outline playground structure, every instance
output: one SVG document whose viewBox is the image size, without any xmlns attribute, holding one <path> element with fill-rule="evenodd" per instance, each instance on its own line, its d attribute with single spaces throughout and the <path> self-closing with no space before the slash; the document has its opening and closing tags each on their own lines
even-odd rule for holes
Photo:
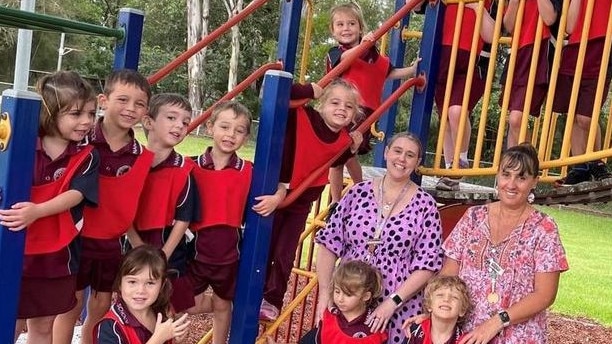
<svg viewBox="0 0 612 344">
<path fill-rule="evenodd" d="M 257 319 L 264 283 L 272 219 L 260 217 L 251 211 L 247 213 L 233 316 L 230 343 L 254 343 L 259 333 L 274 334 L 280 327 L 285 342 L 300 336 L 302 330 L 313 326 L 312 308 L 316 303 L 316 278 L 312 270 L 314 246 L 312 236 L 319 227 L 323 226 L 326 213 L 325 202 L 318 202 L 315 208 L 315 216 L 302 235 L 303 246 L 298 250 L 290 299 L 276 322 L 260 327 Z M 265 73 L 255 164 L 249 200 L 258 195 L 272 193 L 277 184 L 288 108 L 299 104 L 289 101 L 289 90 L 293 77 L 303 2 L 299 0 L 282 2 L 277 61 L 262 66 L 221 99 L 230 99 Z M 0 207 L 5 208 L 16 202 L 28 199 L 40 102 L 37 94 L 19 90 L 4 91 L 0 119 Z M 379 120 L 379 128 L 386 133 L 393 133 L 395 126 L 398 97 L 411 87 L 418 86 L 418 90 L 414 92 L 408 128 L 427 143 L 433 102 L 434 82 L 437 72 L 444 5 L 433 1 L 427 6 L 420 44 L 420 75 L 402 84 L 398 81 L 387 83 L 384 92 L 384 103 L 358 130 L 367 131 L 372 121 Z M 143 16 L 139 11 L 121 10 L 118 29 L 111 29 L 38 14 L 0 7 L 0 24 L 24 29 L 53 30 L 70 33 L 103 35 L 117 39 L 113 69 L 126 68 L 137 69 L 138 65 Z M 557 49 L 553 63 L 551 85 L 542 116 L 533 123 L 531 140 L 539 150 L 543 182 L 558 178 L 550 173 L 558 169 L 564 174 L 568 165 L 612 156 L 609 144 L 612 137 L 612 123 L 606 120 L 603 149 L 597 151 L 593 149 L 595 126 L 591 127 L 586 155 L 569 157 L 569 138 L 574 112 L 570 111 L 564 131 L 562 148 L 554 154 L 553 138 L 557 130 L 558 114 L 552 114 L 552 100 L 562 49 Z M 508 44 L 516 57 L 517 41 L 501 35 L 501 17 L 503 13 L 503 2 L 499 2 L 493 44 L 474 155 L 470 169 L 439 169 L 442 151 L 440 135 L 435 151 L 433 167 L 423 167 L 419 170 L 425 175 L 471 176 L 492 175 L 497 171 L 503 145 L 508 99 L 503 100 L 492 166 L 481 167 L 485 132 L 497 55 L 500 48 Z M 0 342 L 12 342 L 25 232 L 12 232 L 0 227 L 0 302 L 4 305 L 0 317 Z M 601 202 L 612 198 L 612 181 L 602 181 L 578 186 L 540 192 L 535 199 L 540 204 Z M 374 32 L 376 39 L 388 32 L 390 39 L 388 55 L 395 66 L 403 65 L 406 30 L 410 12 L 419 1 L 396 0 L 396 13 Z M 200 50 L 268 1 L 254 0 L 243 10 L 149 78 L 150 83 L 156 83 Z M 444 192 L 429 190 L 446 207 L 440 208 L 446 228 L 452 227 L 466 204 L 485 202 L 493 197 L 492 192 Z M 318 83 L 323 87 L 350 65 L 352 59 L 345 59 Z M 612 41 L 612 20 L 609 19 L 602 64 L 607 67 Z M 374 165 L 381 166 L 385 141 L 375 146 Z M 602 99 L 605 71 L 602 67 L 599 78 L 597 101 Z M 565 0 L 559 30 L 565 29 L 569 1 Z M 525 115 L 519 141 L 525 141 L 529 117 Z M 441 109 L 440 133 L 447 124 L 447 109 Z M 205 119 L 210 110 L 206 110 L 189 128 L 194 128 Z M 482 18 L 484 3 L 478 1 L 477 18 Z M 365 52 L 374 42 L 363 42 L 358 49 Z M 313 178 L 327 171 L 328 165 L 319 167 Z M 570 104 L 575 109 L 577 92 L 573 92 Z M 464 9 L 464 2 L 459 2 L 459 22 Z M 477 55 L 473 52 L 470 57 L 470 64 L 475 65 Z M 593 0 L 588 0 L 589 16 L 593 10 Z M 512 57 L 508 80 L 514 75 Z M 460 125 L 463 129 L 468 114 L 464 113 Z M 595 111 L 593 123 L 600 120 L 599 111 Z M 580 56 L 584 57 L 585 43 L 583 39 Z M 582 64 L 578 62 L 577 77 L 582 72 Z M 536 42 L 534 57 L 540 48 Z M 457 148 L 454 161 L 459 162 Z M 292 201 L 288 197 L 283 206 Z M 537 30 L 542 30 L 541 19 Z M 209 340 L 208 334 L 201 342 Z"/>
</svg>

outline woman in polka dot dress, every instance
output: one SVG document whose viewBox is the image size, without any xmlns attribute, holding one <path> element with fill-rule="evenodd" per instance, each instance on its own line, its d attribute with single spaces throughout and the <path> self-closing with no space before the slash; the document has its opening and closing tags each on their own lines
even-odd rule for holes
<svg viewBox="0 0 612 344">
<path fill-rule="evenodd" d="M 368 262 L 380 270 L 383 276 L 383 294 L 378 306 L 369 316 L 366 321 L 373 332 L 388 329 L 389 336 L 388 343 L 400 343 L 404 337 L 401 328 L 403 320 L 420 312 L 422 308 L 422 289 L 430 277 L 440 269 L 442 261 L 440 216 L 434 199 L 410 180 L 410 176 L 420 162 L 422 147 L 418 137 L 408 133 L 398 133 L 391 139 L 385 150 L 387 172 L 383 177 L 357 184 L 342 198 L 326 227 L 317 234 L 316 241 L 319 245 L 317 257 L 317 274 L 319 281 L 319 301 L 317 313 L 319 317 L 330 301 L 328 296 L 331 278 L 336 260 L 360 260 Z"/>
</svg>

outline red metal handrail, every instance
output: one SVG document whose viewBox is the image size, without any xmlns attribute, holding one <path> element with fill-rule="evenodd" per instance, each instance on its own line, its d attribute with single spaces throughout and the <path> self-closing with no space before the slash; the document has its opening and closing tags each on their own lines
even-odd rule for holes
<svg viewBox="0 0 612 344">
<path fill-rule="evenodd" d="M 245 8 L 237 14 L 229 19 L 229 20 L 207 35 L 201 40 L 159 70 L 159 71 L 148 77 L 148 80 L 151 85 L 155 84 L 164 78 L 179 66 L 187 61 L 191 57 L 207 46 L 243 19 L 265 4 L 269 0 L 256 0 L 252 2 Z"/>
<path fill-rule="evenodd" d="M 389 96 L 356 130 L 362 133 L 369 129 L 370 125 L 376 121 L 389 107 L 397 101 L 397 99 L 411 87 L 416 86 L 419 88 L 425 86 L 425 77 L 423 76 L 413 78 L 409 79 L 400 85 L 400 87 Z M 313 181 L 319 178 L 323 173 L 327 173 L 333 162 L 341 156 L 346 148 L 350 148 L 348 144 L 344 149 L 339 152 L 325 164 L 321 166 L 311 173 L 307 178 L 288 194 L 288 195 L 279 206 L 279 208 L 283 208 L 290 204 L 306 190 L 311 185 Z"/>
<path fill-rule="evenodd" d="M 320 79 L 317 83 L 320 87 L 324 88 L 326 86 L 334 79 L 340 76 L 353 62 L 355 60 L 373 46 L 377 40 L 378 40 L 398 22 L 423 1 L 421 0 L 410 0 L 392 16 L 381 25 L 377 30 L 373 32 L 374 40 L 372 41 L 362 41 L 357 47 L 349 56 L 341 60 L 341 62 Z M 309 99 L 298 99 L 290 101 L 290 107 L 295 108 L 303 105 L 307 103 Z"/>
<path fill-rule="evenodd" d="M 276 62 L 270 63 L 263 65 L 256 70 L 240 83 L 218 100 L 206 110 L 203 112 L 191 122 L 187 129 L 188 134 L 209 118 L 212 113 L 214 107 L 220 102 L 232 99 L 244 90 L 250 85 L 254 82 L 260 77 L 264 75 L 266 71 L 271 70 L 282 70 L 283 66 L 281 60 Z"/>
</svg>

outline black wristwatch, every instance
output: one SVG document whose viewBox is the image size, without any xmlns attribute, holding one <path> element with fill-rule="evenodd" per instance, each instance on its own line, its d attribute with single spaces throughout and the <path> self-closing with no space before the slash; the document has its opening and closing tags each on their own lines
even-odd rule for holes
<svg viewBox="0 0 612 344">
<path fill-rule="evenodd" d="M 396 306 L 400 306 L 403 302 L 403 300 L 397 293 L 393 293 L 395 294 L 390 295 L 391 300 L 395 303 Z"/>
<path fill-rule="evenodd" d="M 498 314 L 500 319 L 502 322 L 504 328 L 508 327 L 510 324 L 510 319 L 509 314 L 504 310 L 500 310 Z"/>
</svg>

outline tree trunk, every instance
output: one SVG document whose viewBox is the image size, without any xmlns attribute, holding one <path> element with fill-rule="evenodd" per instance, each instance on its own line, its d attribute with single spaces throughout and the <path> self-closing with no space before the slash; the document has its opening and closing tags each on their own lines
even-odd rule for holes
<svg viewBox="0 0 612 344">
<path fill-rule="evenodd" d="M 239 25 L 234 25 L 231 30 L 231 55 L 229 63 L 228 82 L 228 91 L 232 90 L 237 84 L 238 74 L 238 69 L 240 54 L 240 36 Z M 226 0 L 226 8 L 228 12 L 228 19 L 236 15 L 242 10 L 243 6 L 243 0 Z"/>
<path fill-rule="evenodd" d="M 208 34 L 208 25 L 210 6 L 210 0 L 187 0 L 188 22 L 188 48 L 194 45 Z M 201 84 L 204 74 L 205 59 L 206 47 L 188 60 L 189 97 L 189 100 L 194 110 L 196 109 L 201 110 L 203 106 L 201 94 Z"/>
</svg>

